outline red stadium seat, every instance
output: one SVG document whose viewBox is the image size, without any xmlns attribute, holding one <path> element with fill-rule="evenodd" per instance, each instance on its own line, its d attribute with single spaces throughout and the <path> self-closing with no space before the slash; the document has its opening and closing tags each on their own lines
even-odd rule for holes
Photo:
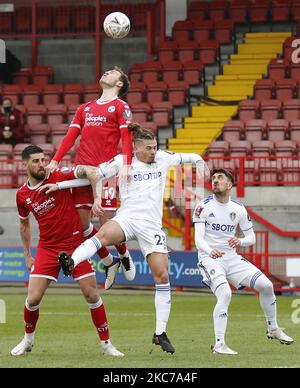
<svg viewBox="0 0 300 388">
<path fill-rule="evenodd" d="M 246 124 L 245 128 L 246 132 L 246 140 L 253 142 L 262 140 L 267 138 L 267 125 L 265 120 L 249 120 Z"/>
<path fill-rule="evenodd" d="M 232 42 L 233 36 L 233 29 L 234 25 L 232 20 L 223 20 L 216 23 L 214 31 L 214 39 L 220 43 L 221 44 L 229 44 Z"/>
<path fill-rule="evenodd" d="M 280 117 L 281 107 L 282 109 L 282 104 L 280 100 L 262 100 L 261 103 L 261 118 L 268 121 L 269 120 L 276 119 Z"/>
<path fill-rule="evenodd" d="M 148 83 L 159 81 L 161 79 L 162 67 L 161 63 L 157 61 L 151 61 L 144 62 L 143 67 L 142 78 L 143 82 Z"/>
<path fill-rule="evenodd" d="M 182 66 L 181 62 L 177 61 L 172 61 L 163 65 L 162 76 L 162 80 L 167 83 L 175 82 L 181 79 L 182 79 Z"/>
<path fill-rule="evenodd" d="M 194 26 L 193 39 L 197 42 L 199 43 L 204 42 L 212 38 L 213 33 L 214 29 L 214 22 L 211 20 L 195 20 L 194 22 Z"/>
<path fill-rule="evenodd" d="M 291 63 L 289 67 L 290 73 L 290 77 L 295 80 L 298 80 L 299 83 L 300 77 L 300 63 L 297 64 L 292 62 Z"/>
<path fill-rule="evenodd" d="M 231 2 L 230 9 L 230 16 L 231 20 L 235 23 L 245 23 L 247 20 L 247 16 L 249 5 L 249 4 L 248 0 L 234 0 Z"/>
<path fill-rule="evenodd" d="M 152 120 L 156 123 L 158 127 L 166 127 L 170 125 L 172 121 L 172 116 L 173 106 L 170 102 L 166 101 L 161 101 L 163 102 L 157 102 L 152 104 Z"/>
<path fill-rule="evenodd" d="M 260 104 L 258 100 L 242 100 L 239 105 L 239 119 L 245 122 L 249 120 L 253 120 L 257 118 L 258 118 L 258 114 L 260 110 Z"/>
<path fill-rule="evenodd" d="M 73 25 L 75 29 L 76 32 L 82 32 L 93 31 L 94 25 L 94 16 L 95 12 L 94 7 L 90 6 L 77 6 L 75 14 L 73 11 Z"/>
<path fill-rule="evenodd" d="M 291 0 L 272 0 L 272 7 L 271 12 L 272 18 L 272 22 L 287 22 L 289 21 L 290 13 Z"/>
<path fill-rule="evenodd" d="M 10 12 L 2 12 L 4 13 L 0 13 L 0 33 L 2 34 L 6 34 L 11 32 L 12 28 L 12 13 Z"/>
<path fill-rule="evenodd" d="M 252 153 L 252 146 L 251 142 L 247 141 L 232 141 L 234 142 L 230 143 L 230 155 L 233 156 L 250 156 Z"/>
<path fill-rule="evenodd" d="M 291 140 L 282 140 L 284 141 L 280 141 L 276 142 L 275 147 L 276 156 L 292 156 L 297 155 L 297 144 L 295 141 Z"/>
<path fill-rule="evenodd" d="M 192 33 L 194 26 L 192 21 L 188 20 L 184 21 L 176 21 L 173 27 L 173 38 L 174 40 L 179 42 L 181 41 L 190 40 L 192 37 Z"/>
<path fill-rule="evenodd" d="M 284 140 L 289 138 L 289 125 L 288 121 L 281 119 L 277 119 L 279 120 L 272 120 L 268 121 L 268 129 L 267 127 L 268 133 L 268 139 L 275 142 Z"/>
<path fill-rule="evenodd" d="M 67 122 L 70 123 L 71 123 L 75 115 L 76 111 L 78 107 L 77 103 L 76 105 L 72 105 L 68 106 L 67 117 Z"/>
<path fill-rule="evenodd" d="M 250 22 L 253 23 L 264 23 L 268 21 L 269 1 L 270 0 L 252 0 L 249 9 Z"/>
<path fill-rule="evenodd" d="M 289 99 L 283 102 L 283 118 L 290 121 L 300 119 L 300 100 L 298 99 Z"/>
<path fill-rule="evenodd" d="M 13 74 L 13 79 L 15 84 L 22 85 L 27 85 L 30 83 L 31 77 L 31 68 L 21 68 L 21 69 Z"/>
<path fill-rule="evenodd" d="M 53 26 L 54 32 L 70 32 L 71 22 L 71 11 L 72 11 L 71 7 L 56 7 L 55 10 L 53 20 Z"/>
<path fill-rule="evenodd" d="M 48 107 L 47 118 L 47 120 L 48 124 L 52 126 L 52 125 L 61 124 L 65 122 L 65 118 L 67 111 L 66 105 L 64 104 L 57 104 Z"/>
<path fill-rule="evenodd" d="M 229 7 L 230 3 L 228 1 L 224 0 L 216 0 L 211 2 L 210 11 L 210 19 L 214 21 L 214 22 L 219 22 L 224 20 L 227 16 L 227 11 Z"/>
<path fill-rule="evenodd" d="M 143 64 L 132 64 L 129 71 L 129 75 L 130 81 L 134 82 L 138 82 L 142 81 L 142 78 Z M 177 46 L 177 43 L 176 44 Z"/>
<path fill-rule="evenodd" d="M 176 41 L 165 41 L 160 44 L 160 45 L 158 49 L 158 59 L 161 64 L 164 64 L 177 59 L 178 51 L 178 42 Z"/>
<path fill-rule="evenodd" d="M 208 148 L 207 155 L 210 157 L 224 156 L 228 156 L 230 152 L 229 143 L 225 141 L 216 141 L 211 144 L 210 144 Z"/>
<path fill-rule="evenodd" d="M 43 105 L 33 105 L 27 107 L 27 113 L 26 118 L 27 116 L 27 123 L 30 127 L 31 126 L 35 124 L 41 124 L 44 122 L 47 111 L 46 107 Z"/>
<path fill-rule="evenodd" d="M 200 1 L 202 2 L 196 1 L 194 1 L 190 3 L 188 10 L 188 19 L 190 20 L 203 21 L 208 18 L 208 12 L 210 8 L 210 3 L 206 1 Z"/>
<path fill-rule="evenodd" d="M 148 84 L 147 99 L 146 99 L 150 104 L 154 104 L 152 103 L 162 101 L 166 100 L 167 96 L 167 85 L 165 82 L 161 81 L 157 82 L 153 82 L 150 84 Z"/>
<path fill-rule="evenodd" d="M 217 60 L 219 53 L 219 43 L 215 40 L 209 40 L 205 42 L 201 42 L 199 50 L 199 58 L 203 63 L 205 65 L 210 65 L 214 64 Z"/>
<path fill-rule="evenodd" d="M 49 133 L 49 128 L 48 124 L 34 124 L 36 125 L 31 125 L 30 129 L 30 133 L 31 143 L 35 145 L 39 144 L 40 143 L 47 143 L 47 141 Z"/>
<path fill-rule="evenodd" d="M 192 41 L 184 40 L 186 41 L 182 41 L 178 42 L 179 47 L 178 48 L 178 57 L 179 61 L 184 62 L 192 60 L 197 59 L 197 53 L 199 49 L 199 45 L 196 41 Z"/>
<path fill-rule="evenodd" d="M 294 120 L 290 122 L 290 126 L 291 140 L 293 140 L 297 142 L 299 145 L 300 141 L 300 120 Z"/>
<path fill-rule="evenodd" d="M 230 143 L 235 141 L 239 141 L 241 139 L 241 135 L 245 137 L 244 130 L 245 126 L 243 121 L 235 120 L 230 120 L 225 123 L 223 129 L 223 137 L 224 141 L 226 141 Z"/>
<path fill-rule="evenodd" d="M 84 84 L 83 98 L 85 103 L 91 101 L 95 100 L 99 98 L 101 94 L 101 88 L 99 84 L 100 83 L 90 83 L 85 85 Z"/>
<path fill-rule="evenodd" d="M 146 102 L 142 102 L 144 103 L 140 103 L 134 104 L 131 106 L 131 108 L 133 116 L 133 120 L 136 122 L 141 122 L 152 121 L 152 117 L 151 113 L 152 109 L 150 104 Z"/>
<path fill-rule="evenodd" d="M 29 7 L 20 7 L 15 9 L 15 11 L 13 23 L 15 29 L 17 33 L 27 33 L 31 32 L 31 8 Z"/>
<path fill-rule="evenodd" d="M 54 154 L 55 152 L 55 146 L 54 148 L 53 144 L 43 143 L 39 143 L 36 145 L 42 149 L 43 149 L 45 155 L 48 160 L 50 160 Z"/>
<path fill-rule="evenodd" d="M 84 90 L 82 85 L 80 84 L 75 83 L 73 84 L 66 84 L 64 87 L 64 92 L 63 98 L 65 106 L 66 105 L 71 105 L 80 104 L 82 99 L 82 95 Z"/>
<path fill-rule="evenodd" d="M 49 83 L 52 79 L 53 75 L 53 71 L 52 67 L 46 66 L 37 66 L 33 69 L 32 74 L 32 79 L 34 84 L 38 85 L 43 86 Z"/>
<path fill-rule="evenodd" d="M 271 99 L 272 98 L 274 93 L 275 83 L 273 80 L 269 79 L 260 79 L 262 80 L 257 80 L 254 87 L 254 91 L 255 99 L 259 100 L 259 101 Z"/>
<path fill-rule="evenodd" d="M 19 104 L 20 98 L 21 93 L 22 95 L 23 88 L 19 85 L 4 85 L 2 88 L 2 102 L 5 97 L 6 97 L 11 99 L 14 105 Z"/>
<path fill-rule="evenodd" d="M 0 144 L 0 159 L 12 159 L 13 149 L 12 145 L 8 144 Z"/>
<path fill-rule="evenodd" d="M 126 99 L 129 105 L 132 106 L 130 105 L 141 103 L 145 101 L 146 93 L 146 84 L 143 82 L 132 82 L 130 86 L 130 88 L 127 94 Z"/>
<path fill-rule="evenodd" d="M 50 32 L 52 27 L 52 17 L 54 9 L 53 7 L 49 7 L 43 6 L 45 7 L 38 7 L 37 10 L 37 30 L 39 33 L 44 32 Z"/>
<path fill-rule="evenodd" d="M 257 141 L 252 144 L 253 148 L 253 156 L 269 156 L 274 154 L 274 144 L 273 142 L 268 140 L 263 140 L 265 141 Z"/>
<path fill-rule="evenodd" d="M 14 146 L 13 155 L 14 158 L 18 158 L 18 157 L 20 158 L 22 153 L 25 148 L 31 145 L 30 143 L 19 143 L 21 144 L 17 144 Z"/>
<path fill-rule="evenodd" d="M 62 84 L 49 84 L 44 86 L 43 91 L 43 101 L 46 106 L 57 104 L 61 103 L 62 95 L 64 87 Z"/>
<path fill-rule="evenodd" d="M 198 85 L 202 83 L 202 79 L 203 71 L 204 67 L 202 62 L 198 60 L 194 60 L 192 61 L 188 61 L 184 63 L 183 64 L 183 80 L 185 81 L 190 85 Z"/>
<path fill-rule="evenodd" d="M 288 79 L 280 79 L 276 80 L 276 98 L 285 101 L 285 100 L 293 98 L 296 92 L 297 82 L 296 80 Z"/>
<path fill-rule="evenodd" d="M 272 59 L 269 64 L 268 67 L 268 77 L 274 80 L 280 79 L 284 79 L 286 76 L 288 72 L 289 65 L 289 61 L 285 59 L 281 59 L 277 58 L 279 59 Z"/>
<path fill-rule="evenodd" d="M 57 148 L 59 144 L 66 134 L 68 130 L 69 126 L 68 124 L 57 124 L 51 126 L 51 139 L 52 139 L 51 143 Z"/>
<path fill-rule="evenodd" d="M 188 91 L 188 84 L 184 81 L 175 81 L 177 82 L 169 83 L 168 86 L 168 98 L 171 103 L 175 106 L 182 106 L 186 104 L 186 99 Z"/>
<path fill-rule="evenodd" d="M 27 106 L 26 107 L 34 105 L 38 105 L 40 103 L 41 95 L 42 90 L 40 86 L 36 85 L 24 85 L 23 90 L 23 105 Z"/>
<path fill-rule="evenodd" d="M 291 15 L 293 20 L 296 21 L 300 21 L 300 3 L 296 1 L 293 1 L 293 2 L 291 10 Z"/>
<path fill-rule="evenodd" d="M 155 122 L 151 121 L 146 121 L 148 122 L 141 122 L 140 124 L 142 128 L 148 129 L 153 132 L 153 134 L 157 135 L 157 124 Z"/>
</svg>

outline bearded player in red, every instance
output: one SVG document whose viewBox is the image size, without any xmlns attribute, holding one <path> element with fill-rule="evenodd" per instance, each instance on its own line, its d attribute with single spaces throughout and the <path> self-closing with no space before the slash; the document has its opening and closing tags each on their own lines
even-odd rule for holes
<svg viewBox="0 0 300 388">
<path fill-rule="evenodd" d="M 99 99 L 80 105 L 66 135 L 60 145 L 50 164 L 46 168 L 48 174 L 56 169 L 61 160 L 74 144 L 76 139 L 81 135 L 81 139 L 76 151 L 75 165 L 86 165 L 98 167 L 102 163 L 107 162 L 115 157 L 118 153 L 118 146 L 121 139 L 122 143 L 122 153 L 124 157 L 124 168 L 119 175 L 119 180 L 128 179 L 133 150 L 132 145 L 132 135 L 126 127 L 131 123 L 132 115 L 130 108 L 126 102 L 117 97 L 126 94 L 129 88 L 129 78 L 119 67 L 113 69 L 105 72 L 100 79 L 100 85 L 103 91 Z M 91 223 L 91 209 L 94 202 L 92 187 L 73 188 L 73 199 L 82 223 L 85 239 L 92 238 L 98 231 Z M 112 256 L 104 246 L 97 252 L 104 264 L 106 276 L 109 276 L 109 272 L 122 264 L 124 275 L 127 280 L 133 280 L 135 276 L 135 267 L 124 242 L 116 247 L 121 259 Z M 105 212 L 100 218 L 101 225 L 115 215 L 117 202 L 116 195 L 116 181 L 112 180 L 104 189 L 102 207 Z"/>
<path fill-rule="evenodd" d="M 79 244 L 83 242 L 83 232 L 79 216 L 74 206 L 70 190 L 63 190 L 47 195 L 40 191 L 40 187 L 45 183 L 53 183 L 57 181 L 71 180 L 77 177 L 87 177 L 83 165 L 71 169 L 55 170 L 46 180 L 45 159 L 43 150 L 36 146 L 28 146 L 23 150 L 22 157 L 28 176 L 28 181 L 17 191 L 17 204 L 20 220 L 20 231 L 27 268 L 31 271 L 29 281 L 28 294 L 24 309 L 25 335 L 21 342 L 11 350 L 11 356 L 20 356 L 32 350 L 36 326 L 39 316 L 39 308 L 44 294 L 52 281 L 57 282 L 60 266 L 57 260 L 57 254 L 66 247 L 69 252 L 73 252 Z M 78 283 L 90 309 L 93 322 L 100 338 L 103 353 L 112 356 L 124 356 L 110 343 L 108 325 L 104 306 L 98 293 L 95 273 L 89 261 L 84 261 L 77 267 L 73 277 Z M 35 259 L 31 256 L 30 245 L 31 236 L 29 216 L 31 212 L 38 223 L 40 231 L 40 236 Z M 92 178 L 89 179 L 95 190 L 95 185 Z M 89 169 L 95 169 L 92 167 L 85 167 Z"/>
</svg>

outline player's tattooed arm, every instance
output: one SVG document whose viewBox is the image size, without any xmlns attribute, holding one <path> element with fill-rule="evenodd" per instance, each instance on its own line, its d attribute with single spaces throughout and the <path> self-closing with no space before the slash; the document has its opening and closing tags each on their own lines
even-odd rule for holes
<svg viewBox="0 0 300 388">
<path fill-rule="evenodd" d="M 34 259 L 33 258 L 31 254 L 30 246 L 31 244 L 31 237 L 30 224 L 29 219 L 20 219 L 20 234 L 24 249 L 24 255 L 26 263 L 26 267 L 30 270 L 33 264 Z"/>
<path fill-rule="evenodd" d="M 94 197 L 95 199 L 100 197 L 101 199 L 102 191 L 102 181 L 103 177 L 100 173 L 99 169 L 95 167 L 89 166 L 85 166 L 79 165 L 76 170 L 76 174 L 77 178 L 82 179 L 87 179 L 90 181 L 93 191 Z"/>
</svg>

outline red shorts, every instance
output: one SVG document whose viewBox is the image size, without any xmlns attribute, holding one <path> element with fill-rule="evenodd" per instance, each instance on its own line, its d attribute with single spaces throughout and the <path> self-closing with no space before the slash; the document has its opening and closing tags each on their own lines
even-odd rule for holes
<svg viewBox="0 0 300 388">
<path fill-rule="evenodd" d="M 30 277 L 40 277 L 49 279 L 53 281 L 57 282 L 59 274 L 61 267 L 58 261 L 58 255 L 60 251 L 47 248 L 38 247 L 35 258 L 34 263 L 32 267 Z M 92 265 L 89 261 L 85 260 L 85 261 L 79 264 L 74 270 L 72 276 L 77 281 L 90 276 L 94 276 L 95 272 Z M 74 251 L 75 249 L 71 250 L 65 250 L 70 256 Z"/>
<path fill-rule="evenodd" d="M 104 182 L 102 193 L 102 209 L 107 210 L 115 211 L 117 208 L 117 193 L 115 179 L 111 179 L 113 180 L 108 180 Z M 91 209 L 93 205 L 94 201 L 93 193 L 91 185 L 86 187 L 73 188 L 72 191 L 73 200 L 76 208 Z"/>
</svg>

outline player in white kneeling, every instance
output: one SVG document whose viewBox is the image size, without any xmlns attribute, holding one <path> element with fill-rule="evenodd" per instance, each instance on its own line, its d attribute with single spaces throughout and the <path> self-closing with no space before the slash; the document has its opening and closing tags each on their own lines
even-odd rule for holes
<svg viewBox="0 0 300 388">
<path fill-rule="evenodd" d="M 193 219 L 195 226 L 195 242 L 198 250 L 199 266 L 204 282 L 213 292 L 217 299 L 213 315 L 215 335 L 215 344 L 212 348 L 213 353 L 233 355 L 239 354 L 226 345 L 225 338 L 228 316 L 228 310 L 232 295 L 229 283 L 238 288 L 249 287 L 259 292 L 261 305 L 267 321 L 267 337 L 271 339 L 277 339 L 283 344 L 289 345 L 293 343 L 293 339 L 288 336 L 278 327 L 277 318 L 276 300 L 272 283 L 261 271 L 236 252 L 237 247 L 246 247 L 254 245 L 256 241 L 252 223 L 243 204 L 230 197 L 230 191 L 234 183 L 234 178 L 230 171 L 220 168 L 212 171 L 212 188 L 213 194 L 199 203 L 195 209 Z M 243 239 L 235 237 L 238 224 L 244 235 Z"/>
<path fill-rule="evenodd" d="M 127 185 L 120 185 L 121 206 L 114 218 L 103 225 L 96 235 L 79 246 L 72 256 L 62 253 L 59 257 L 65 275 L 70 275 L 75 267 L 82 261 L 91 257 L 103 246 L 108 246 L 130 240 L 137 240 L 142 252 L 150 267 L 155 284 L 156 329 L 152 340 L 154 344 L 159 345 L 166 352 L 171 353 L 175 351 L 166 334 L 166 330 L 171 308 L 171 296 L 168 269 L 168 252 L 165 233 L 162 229 L 162 213 L 165 184 L 169 167 L 187 163 L 195 163 L 200 175 L 205 176 L 209 179 L 210 173 L 203 160 L 200 156 L 195 154 L 171 153 L 163 151 L 157 151 L 157 140 L 151 131 L 142 128 L 137 124 L 130 124 L 127 128 L 135 133 L 133 138 L 135 155 L 131 167 L 131 179 Z M 118 155 L 112 161 L 99 165 L 99 184 L 102 180 L 118 174 L 123 164 L 123 155 Z M 93 209 L 94 213 L 101 212 L 101 201 L 96 192 L 96 199 Z M 117 268 L 112 267 L 111 275 L 106 279 L 110 283 L 107 289 L 114 280 Z M 98 191 L 101 195 L 101 184 Z"/>
</svg>

